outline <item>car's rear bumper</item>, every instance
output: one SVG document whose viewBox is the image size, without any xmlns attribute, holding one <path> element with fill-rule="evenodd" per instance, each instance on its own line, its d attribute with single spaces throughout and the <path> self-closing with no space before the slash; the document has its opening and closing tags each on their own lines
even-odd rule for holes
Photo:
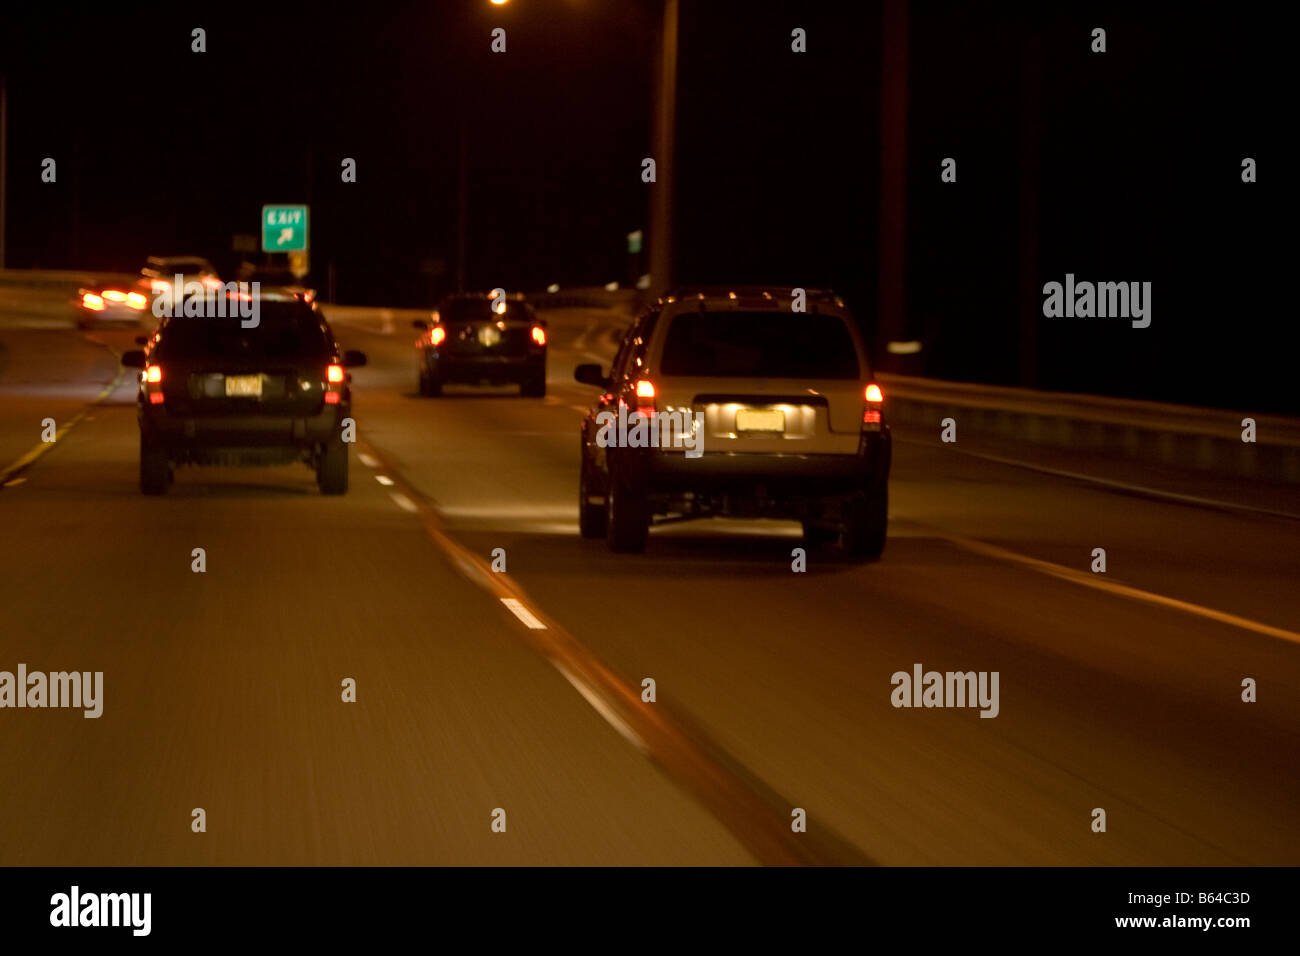
<svg viewBox="0 0 1300 956">
<path fill-rule="evenodd" d="M 848 494 L 877 485 L 887 479 L 893 453 L 888 430 L 879 434 L 864 436 L 858 454 L 792 454 L 725 452 L 704 452 L 699 458 L 687 458 L 683 451 L 646 450 L 640 453 L 638 462 L 652 492 L 691 492 L 699 494 L 750 494 L 760 492 L 774 496 L 816 497 Z"/>
<path fill-rule="evenodd" d="M 107 307 L 101 311 L 90 310 L 79 306 L 76 311 L 79 323 L 84 325 L 97 324 L 127 324 L 138 325 L 143 324 L 153 319 L 152 313 L 146 310 L 135 310 L 124 307 Z"/>
<path fill-rule="evenodd" d="M 475 382 L 483 380 L 520 381 L 544 374 L 546 358 L 545 352 L 477 355 L 458 355 L 446 353 L 426 352 L 424 358 L 428 372 L 447 382 Z"/>
<path fill-rule="evenodd" d="M 154 409 L 140 410 L 140 426 L 144 435 L 170 449 L 199 448 L 310 448 L 337 434 L 350 410 L 347 406 L 331 406 L 314 415 L 306 416 L 241 415 L 237 416 L 187 416 Z"/>
</svg>

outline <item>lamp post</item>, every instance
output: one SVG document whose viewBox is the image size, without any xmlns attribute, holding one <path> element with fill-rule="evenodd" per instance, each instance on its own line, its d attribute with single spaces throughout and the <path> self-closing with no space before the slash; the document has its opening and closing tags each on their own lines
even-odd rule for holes
<svg viewBox="0 0 1300 956">
<path fill-rule="evenodd" d="M 673 211 L 675 168 L 676 94 L 678 47 L 679 0 L 664 0 L 662 24 L 657 39 L 655 100 L 653 108 L 652 150 L 656 166 L 656 180 L 650 187 L 649 236 L 649 268 L 652 298 L 666 294 L 672 286 Z"/>
</svg>

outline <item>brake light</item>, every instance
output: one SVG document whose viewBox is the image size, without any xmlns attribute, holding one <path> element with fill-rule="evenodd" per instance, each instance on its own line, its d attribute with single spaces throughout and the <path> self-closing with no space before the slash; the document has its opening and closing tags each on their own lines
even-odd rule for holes
<svg viewBox="0 0 1300 956">
<path fill-rule="evenodd" d="M 165 400 L 162 392 L 149 392 L 149 400 L 150 404 L 162 404 Z"/>
<path fill-rule="evenodd" d="M 136 292 L 127 294 L 126 301 L 127 306 L 135 310 L 145 310 L 147 303 L 146 297 L 143 294 Z"/>
<path fill-rule="evenodd" d="M 324 396 L 324 402 L 327 404 L 340 404 L 340 393 L 333 391 L 327 391 Z"/>
<path fill-rule="evenodd" d="M 344 368 L 340 365 L 332 364 L 327 367 L 327 380 L 331 383 L 340 383 L 344 381 Z"/>
<path fill-rule="evenodd" d="M 172 284 L 166 280 L 158 278 L 150 279 L 150 288 L 153 293 L 162 293 L 168 291 Z"/>
<path fill-rule="evenodd" d="M 145 371 L 145 380 L 149 383 L 160 383 L 162 380 L 162 371 L 159 365 L 148 365 Z"/>
<path fill-rule="evenodd" d="M 538 325 L 531 328 L 531 336 L 536 345 L 541 346 L 546 346 L 546 334 L 544 329 Z"/>
<path fill-rule="evenodd" d="M 864 408 L 862 422 L 864 426 L 864 430 L 875 431 L 881 430 L 883 420 L 880 406 L 883 402 L 883 392 L 877 384 L 871 383 L 864 388 L 864 397 L 866 404 Z"/>
<path fill-rule="evenodd" d="M 436 325 L 430 330 L 429 337 L 431 345 L 436 346 L 441 344 L 444 340 L 446 336 L 446 331 L 441 325 Z"/>
<path fill-rule="evenodd" d="M 634 388 L 637 401 L 637 406 L 636 410 L 638 414 L 653 416 L 656 411 L 656 390 L 654 385 L 651 381 L 643 379 L 636 381 Z"/>
<path fill-rule="evenodd" d="M 83 307 L 92 311 L 104 311 L 105 307 L 103 299 L 99 295 L 92 293 L 84 293 L 82 301 Z"/>
<path fill-rule="evenodd" d="M 126 293 L 118 290 L 105 290 L 102 295 L 103 299 L 115 302 L 122 302 L 126 301 L 127 297 Z"/>
</svg>

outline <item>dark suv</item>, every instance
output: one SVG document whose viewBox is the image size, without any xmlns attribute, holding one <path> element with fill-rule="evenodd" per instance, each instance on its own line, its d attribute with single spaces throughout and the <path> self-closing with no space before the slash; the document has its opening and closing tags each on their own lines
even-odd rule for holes
<svg viewBox="0 0 1300 956">
<path fill-rule="evenodd" d="M 314 468 L 323 494 L 344 494 L 348 487 L 348 444 L 342 431 L 351 414 L 350 368 L 366 364 L 363 352 L 341 352 L 320 310 L 296 297 L 278 301 L 261 301 L 257 325 L 245 329 L 241 317 L 168 317 L 143 350 L 124 353 L 122 365 L 141 369 L 138 408 L 140 431 L 140 488 L 147 495 L 163 494 L 171 482 L 173 465 L 182 464 L 209 465 L 282 464 L 300 460 Z"/>
<path fill-rule="evenodd" d="M 518 384 L 523 396 L 540 397 L 546 395 L 546 325 L 521 295 L 493 297 L 490 293 L 467 293 L 454 295 L 444 299 L 429 321 L 417 320 L 412 324 L 424 333 L 416 340 L 419 393 L 426 396 L 440 396 L 444 384 Z"/>
</svg>

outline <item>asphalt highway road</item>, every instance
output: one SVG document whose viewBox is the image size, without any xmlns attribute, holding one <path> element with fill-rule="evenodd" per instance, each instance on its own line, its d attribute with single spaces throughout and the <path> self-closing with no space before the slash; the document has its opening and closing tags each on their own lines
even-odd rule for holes
<svg viewBox="0 0 1300 956">
<path fill-rule="evenodd" d="M 133 380 L 118 375 L 113 353 L 132 347 L 130 331 L 80 333 L 69 327 L 0 329 L 0 468 L 39 446 L 42 418 L 74 425 L 0 490 L 0 671 L 103 671 L 103 716 L 86 720 L 78 710 L 0 708 L 0 864 L 729 864 L 797 862 L 911 864 L 1296 864 L 1300 858 L 1300 521 L 1163 502 L 981 459 L 915 431 L 896 433 L 889 544 L 880 563 L 854 564 L 830 550 L 811 552 L 806 573 L 791 571 L 798 527 L 778 522 L 693 522 L 656 528 L 644 555 L 616 555 L 577 534 L 578 417 L 593 390 L 572 382 L 573 365 L 611 355 L 618 316 L 590 309 L 552 312 L 549 396 L 522 400 L 510 389 L 451 389 L 439 400 L 416 396 L 413 339 L 405 314 L 327 307 L 342 344 L 369 353 L 353 389 L 359 435 L 347 497 L 320 497 L 308 468 L 181 469 L 167 498 L 139 494 Z M 999 672 L 998 716 L 982 720 L 978 708 L 894 708 L 891 674 L 923 670 Z M 1107 549 L 1107 573 L 1089 571 L 1095 547 Z M 1257 703 L 1240 699 L 1246 677 L 1258 681 Z M 206 572 L 192 572 L 192 549 L 205 548 Z M 356 680 L 356 703 L 341 701 L 343 679 Z M 806 812 L 807 833 L 790 830 L 796 807 Z M 206 833 L 191 830 L 193 809 L 206 811 Z M 1106 810 L 1106 832 L 1093 832 L 1094 808 Z M 491 571 L 494 549 L 504 549 L 505 573 Z M 641 701 L 644 679 L 655 681 L 656 701 Z"/>
</svg>

